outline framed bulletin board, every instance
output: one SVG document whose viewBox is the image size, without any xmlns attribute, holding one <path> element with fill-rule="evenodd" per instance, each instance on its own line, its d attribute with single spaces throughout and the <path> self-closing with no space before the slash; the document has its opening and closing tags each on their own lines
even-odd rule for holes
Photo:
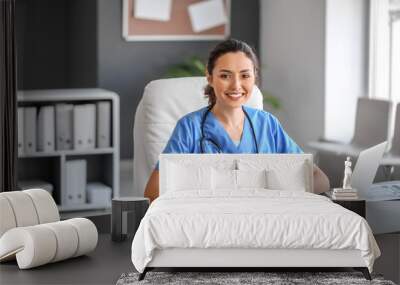
<svg viewBox="0 0 400 285">
<path fill-rule="evenodd" d="M 230 34 L 230 0 L 146 0 L 123 0 L 123 13 L 122 22 L 124 39 L 128 41 L 168 41 L 191 40 L 221 40 L 227 38 Z"/>
</svg>

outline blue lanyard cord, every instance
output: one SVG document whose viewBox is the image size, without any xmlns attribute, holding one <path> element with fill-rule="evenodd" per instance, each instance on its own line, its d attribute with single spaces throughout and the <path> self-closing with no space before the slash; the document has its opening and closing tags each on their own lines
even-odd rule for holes
<svg viewBox="0 0 400 285">
<path fill-rule="evenodd" d="M 211 142 L 217 149 L 218 153 L 222 153 L 222 150 L 218 143 L 214 140 L 210 138 L 208 140 L 204 135 L 204 129 L 205 121 L 208 115 L 212 108 L 212 106 L 208 108 L 207 109 L 202 118 L 201 125 L 201 134 L 200 145 L 201 153 L 205 153 L 203 146 L 204 141 L 207 140 Z M 254 127 L 247 112 L 245 111 L 243 107 L 242 108 L 242 109 L 245 115 L 249 122 L 252 132 L 253 137 L 255 144 L 256 149 L 256 153 L 259 153 L 258 143 L 257 140 Z"/>
</svg>

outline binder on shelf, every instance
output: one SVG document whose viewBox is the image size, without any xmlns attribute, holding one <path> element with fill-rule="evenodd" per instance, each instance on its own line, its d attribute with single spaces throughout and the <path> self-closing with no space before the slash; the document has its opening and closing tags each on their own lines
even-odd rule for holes
<svg viewBox="0 0 400 285">
<path fill-rule="evenodd" d="M 73 104 L 57 104 L 55 108 L 56 132 L 56 150 L 68 150 L 72 149 L 73 135 Z"/>
<path fill-rule="evenodd" d="M 111 207 L 112 193 L 112 188 L 100 182 L 90 182 L 92 183 L 88 183 L 86 187 L 87 191 L 87 199 L 89 204 L 98 205 L 100 206 Z"/>
<path fill-rule="evenodd" d="M 24 108 L 22 107 L 18 107 L 17 115 L 18 115 L 17 121 L 18 127 L 18 155 L 22 155 L 24 152 Z"/>
<path fill-rule="evenodd" d="M 74 145 L 74 149 L 78 150 L 89 149 L 95 149 L 96 128 L 95 130 L 96 124 L 95 126 L 96 118 L 96 108 L 95 104 L 84 104 L 82 105 L 75 105 L 74 108 L 73 117 Z"/>
<path fill-rule="evenodd" d="M 35 107 L 25 107 L 24 110 L 24 140 L 23 138 L 24 144 L 24 152 L 27 154 L 32 154 L 36 152 L 36 140 L 37 118 L 37 108 Z"/>
<path fill-rule="evenodd" d="M 54 106 L 44 106 L 39 109 L 38 120 L 38 128 L 37 143 L 38 151 L 49 152 L 55 152 L 55 119 Z"/>
<path fill-rule="evenodd" d="M 87 164 L 86 160 L 77 159 L 79 160 L 67 160 L 65 163 L 65 191 L 61 194 L 62 198 L 61 201 L 62 205 L 86 204 L 86 190 Z"/>
<path fill-rule="evenodd" d="M 111 146 L 110 139 L 110 132 L 111 116 L 110 118 L 111 110 L 111 103 L 107 101 L 102 101 L 97 103 L 97 147 L 100 148 L 106 148 Z"/>
<path fill-rule="evenodd" d="M 114 137 L 114 133 L 118 133 L 120 129 L 119 123 L 120 101 L 118 95 L 113 92 L 97 88 L 78 89 L 19 90 L 18 89 L 16 119 L 18 119 L 18 129 L 15 134 L 18 139 L 18 180 L 17 189 L 42 188 L 52 193 L 61 212 L 104 209 L 110 207 L 110 196 L 119 196 L 119 182 L 118 178 L 119 170 L 119 160 L 115 158 L 119 155 L 119 136 Z M 91 135 L 86 138 L 85 144 L 90 140 L 92 148 L 74 150 L 74 107 L 91 103 L 94 107 L 84 110 L 84 118 L 78 122 L 85 126 L 83 132 L 84 134 L 91 124 Z M 45 106 L 54 106 L 54 151 L 45 150 L 45 144 L 40 140 L 47 136 L 46 117 Z M 73 160 L 84 160 L 80 165 Z M 97 181 L 105 184 L 90 183 Z"/>
</svg>

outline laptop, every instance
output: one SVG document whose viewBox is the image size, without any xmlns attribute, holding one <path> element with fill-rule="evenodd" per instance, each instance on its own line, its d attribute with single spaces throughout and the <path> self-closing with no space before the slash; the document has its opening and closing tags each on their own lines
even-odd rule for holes
<svg viewBox="0 0 400 285">
<path fill-rule="evenodd" d="M 365 198 L 368 196 L 367 193 L 371 186 L 376 175 L 379 165 L 387 146 L 387 141 L 386 141 L 362 151 L 359 155 L 357 162 L 354 168 L 351 180 L 351 184 L 352 188 L 357 189 L 359 194 L 360 198 Z"/>
<path fill-rule="evenodd" d="M 399 232 L 400 230 L 400 221 L 398 218 L 400 214 L 400 198 L 398 186 L 400 181 L 389 181 L 373 184 L 372 183 L 376 174 L 380 162 L 388 142 L 384 142 L 363 151 L 360 154 L 354 169 L 352 179 L 352 187 L 357 189 L 360 197 L 361 198 L 366 200 L 366 218 L 374 234 L 381 234 Z"/>
</svg>

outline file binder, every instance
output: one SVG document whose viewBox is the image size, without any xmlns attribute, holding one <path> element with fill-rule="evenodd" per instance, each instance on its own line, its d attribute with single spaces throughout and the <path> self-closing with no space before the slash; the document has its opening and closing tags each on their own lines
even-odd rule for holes
<svg viewBox="0 0 400 285">
<path fill-rule="evenodd" d="M 40 108 L 38 116 L 38 126 L 37 145 L 39 151 L 48 152 L 55 152 L 55 119 L 54 106 L 44 106 Z"/>
<path fill-rule="evenodd" d="M 74 142 L 74 149 L 79 150 L 87 149 L 91 149 L 95 148 L 96 128 L 95 130 L 96 114 L 96 108 L 95 104 L 86 104 L 82 105 L 75 105 L 73 114 L 74 114 L 73 120 Z"/>
<path fill-rule="evenodd" d="M 65 190 L 62 194 L 62 205 L 67 205 L 82 204 L 86 203 L 86 196 L 87 164 L 86 160 L 82 160 L 67 160 L 65 164 Z"/>
<path fill-rule="evenodd" d="M 55 108 L 56 120 L 56 146 L 57 150 L 68 150 L 72 149 L 73 145 L 73 126 L 72 122 L 73 118 L 73 104 L 57 104 Z"/>
<path fill-rule="evenodd" d="M 35 107 L 25 107 L 24 110 L 24 152 L 27 154 L 32 154 L 36 152 L 36 144 L 37 114 L 37 108 Z"/>
<path fill-rule="evenodd" d="M 18 112 L 17 110 L 18 117 L 17 121 L 18 127 L 18 155 L 22 155 L 24 152 L 24 108 L 22 107 L 18 107 Z"/>
<path fill-rule="evenodd" d="M 89 204 L 92 204 L 100 206 L 111 207 L 112 193 L 112 188 L 100 182 L 89 182 L 86 187 L 87 191 L 86 196 L 87 194 L 87 200 Z"/>
<path fill-rule="evenodd" d="M 110 121 L 111 107 L 111 103 L 106 101 L 102 101 L 97 103 L 97 147 L 100 148 L 106 148 L 111 146 L 110 139 L 110 127 L 111 123 Z"/>
</svg>

